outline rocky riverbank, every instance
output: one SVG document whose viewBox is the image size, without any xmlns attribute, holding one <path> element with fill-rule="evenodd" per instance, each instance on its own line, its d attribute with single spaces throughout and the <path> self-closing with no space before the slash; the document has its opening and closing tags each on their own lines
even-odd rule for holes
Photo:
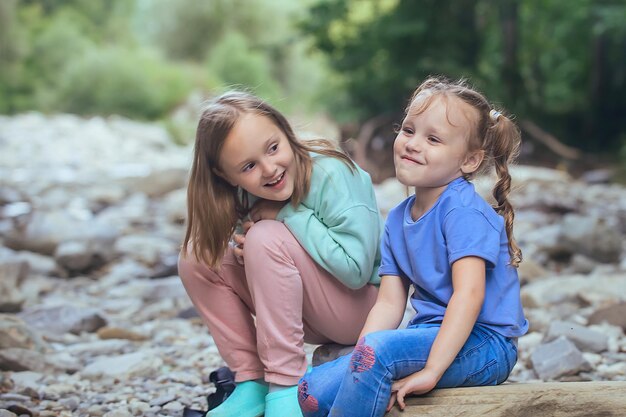
<svg viewBox="0 0 626 417">
<path fill-rule="evenodd" d="M 176 274 L 177 252 L 184 232 L 186 179 L 192 148 L 173 145 L 166 131 L 159 126 L 115 118 L 83 119 L 68 115 L 46 116 L 34 113 L 0 118 L 0 354 L 0 417 L 19 415 L 46 416 L 180 416 L 183 407 L 206 408 L 206 396 L 213 388 L 207 376 L 222 363 L 212 339 L 196 315 Z M 516 236 L 526 258 L 520 269 L 525 310 L 532 325 L 529 334 L 519 339 L 520 357 L 510 381 L 626 380 L 626 189 L 619 185 L 582 183 L 559 171 L 521 166 L 515 168 Z M 376 187 L 382 211 L 386 211 L 404 197 L 404 189 L 391 179 Z M 490 178 L 477 180 L 479 191 L 489 193 Z"/>
</svg>

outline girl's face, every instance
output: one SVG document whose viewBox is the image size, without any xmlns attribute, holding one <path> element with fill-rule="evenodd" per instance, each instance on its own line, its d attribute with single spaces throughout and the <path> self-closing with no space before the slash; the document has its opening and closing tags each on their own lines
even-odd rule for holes
<svg viewBox="0 0 626 417">
<path fill-rule="evenodd" d="M 442 191 L 448 183 L 461 176 L 474 171 L 478 168 L 476 157 L 482 160 L 482 152 L 468 153 L 468 139 L 472 123 L 478 116 L 477 111 L 468 104 L 455 97 L 443 97 L 439 96 L 432 98 L 429 106 L 417 115 L 416 111 L 420 106 L 421 102 L 413 103 L 410 108 L 394 143 L 394 160 L 397 178 L 402 184 L 420 189 L 438 189 Z"/>
<path fill-rule="evenodd" d="M 251 194 L 267 200 L 284 201 L 290 198 L 294 189 L 295 164 L 293 151 L 285 134 L 267 117 L 252 113 L 248 113 L 241 116 L 234 126 L 225 140 L 219 160 L 220 169 L 216 173 L 234 186 L 239 186 Z"/>
</svg>

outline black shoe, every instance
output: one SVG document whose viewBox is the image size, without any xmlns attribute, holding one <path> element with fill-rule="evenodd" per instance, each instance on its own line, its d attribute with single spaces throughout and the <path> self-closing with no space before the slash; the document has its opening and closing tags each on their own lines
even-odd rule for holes
<svg viewBox="0 0 626 417">
<path fill-rule="evenodd" d="M 210 382 L 214 383 L 217 391 L 207 396 L 208 410 L 204 411 L 185 407 L 183 411 L 183 417 L 204 417 L 207 412 L 215 408 L 224 402 L 234 390 L 236 385 L 234 381 L 235 374 L 226 366 L 218 369 L 210 373 L 209 378 Z"/>
</svg>

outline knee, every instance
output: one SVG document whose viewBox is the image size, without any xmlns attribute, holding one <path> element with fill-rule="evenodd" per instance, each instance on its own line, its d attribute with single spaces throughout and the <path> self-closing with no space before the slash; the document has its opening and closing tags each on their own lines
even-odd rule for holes
<svg viewBox="0 0 626 417">
<path fill-rule="evenodd" d="M 312 371 L 308 371 L 300 380 L 298 386 L 298 402 L 304 416 L 309 417 L 315 417 L 318 415 L 325 415 L 321 409 L 320 411 L 320 405 L 316 395 L 314 397 L 312 388 L 313 380 L 311 376 Z"/>
<path fill-rule="evenodd" d="M 359 340 L 352 353 L 349 366 L 352 373 L 362 373 L 370 371 L 374 366 L 380 364 L 380 359 L 377 354 L 378 349 L 374 349 L 379 344 L 373 344 L 374 334 L 373 334 L 363 337 Z"/>
<path fill-rule="evenodd" d="M 278 247 L 286 241 L 295 239 L 283 223 L 275 220 L 263 220 L 254 224 L 248 231 L 245 236 L 244 253 L 244 259 L 247 254 L 255 255 Z"/>
<path fill-rule="evenodd" d="M 354 373 L 363 374 L 380 371 L 385 372 L 389 367 L 391 359 L 387 347 L 391 346 L 389 338 L 393 331 L 379 331 L 366 335 L 360 339 L 354 349 L 350 361 L 350 370 Z"/>
</svg>

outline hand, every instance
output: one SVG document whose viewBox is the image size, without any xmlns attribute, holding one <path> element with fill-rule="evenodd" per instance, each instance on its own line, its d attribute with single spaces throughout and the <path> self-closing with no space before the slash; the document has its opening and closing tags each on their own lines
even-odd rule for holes
<svg viewBox="0 0 626 417">
<path fill-rule="evenodd" d="M 284 206 L 289 201 L 258 200 L 253 206 L 250 212 L 250 217 L 252 221 L 257 222 L 261 220 L 275 220 L 279 212 Z"/>
<path fill-rule="evenodd" d="M 405 403 L 404 399 L 407 394 L 424 394 L 432 390 L 436 385 L 441 376 L 425 368 L 424 369 L 399 380 L 395 381 L 392 385 L 392 394 L 387 407 L 387 411 L 390 411 L 396 401 L 402 411 L 405 407 Z"/>
<path fill-rule="evenodd" d="M 244 265 L 243 247 L 245 240 L 245 235 L 254 223 L 251 221 L 247 221 L 242 224 L 243 230 L 243 234 L 233 234 L 233 240 L 236 244 L 234 247 L 234 254 L 237 261 L 240 265 Z"/>
</svg>

